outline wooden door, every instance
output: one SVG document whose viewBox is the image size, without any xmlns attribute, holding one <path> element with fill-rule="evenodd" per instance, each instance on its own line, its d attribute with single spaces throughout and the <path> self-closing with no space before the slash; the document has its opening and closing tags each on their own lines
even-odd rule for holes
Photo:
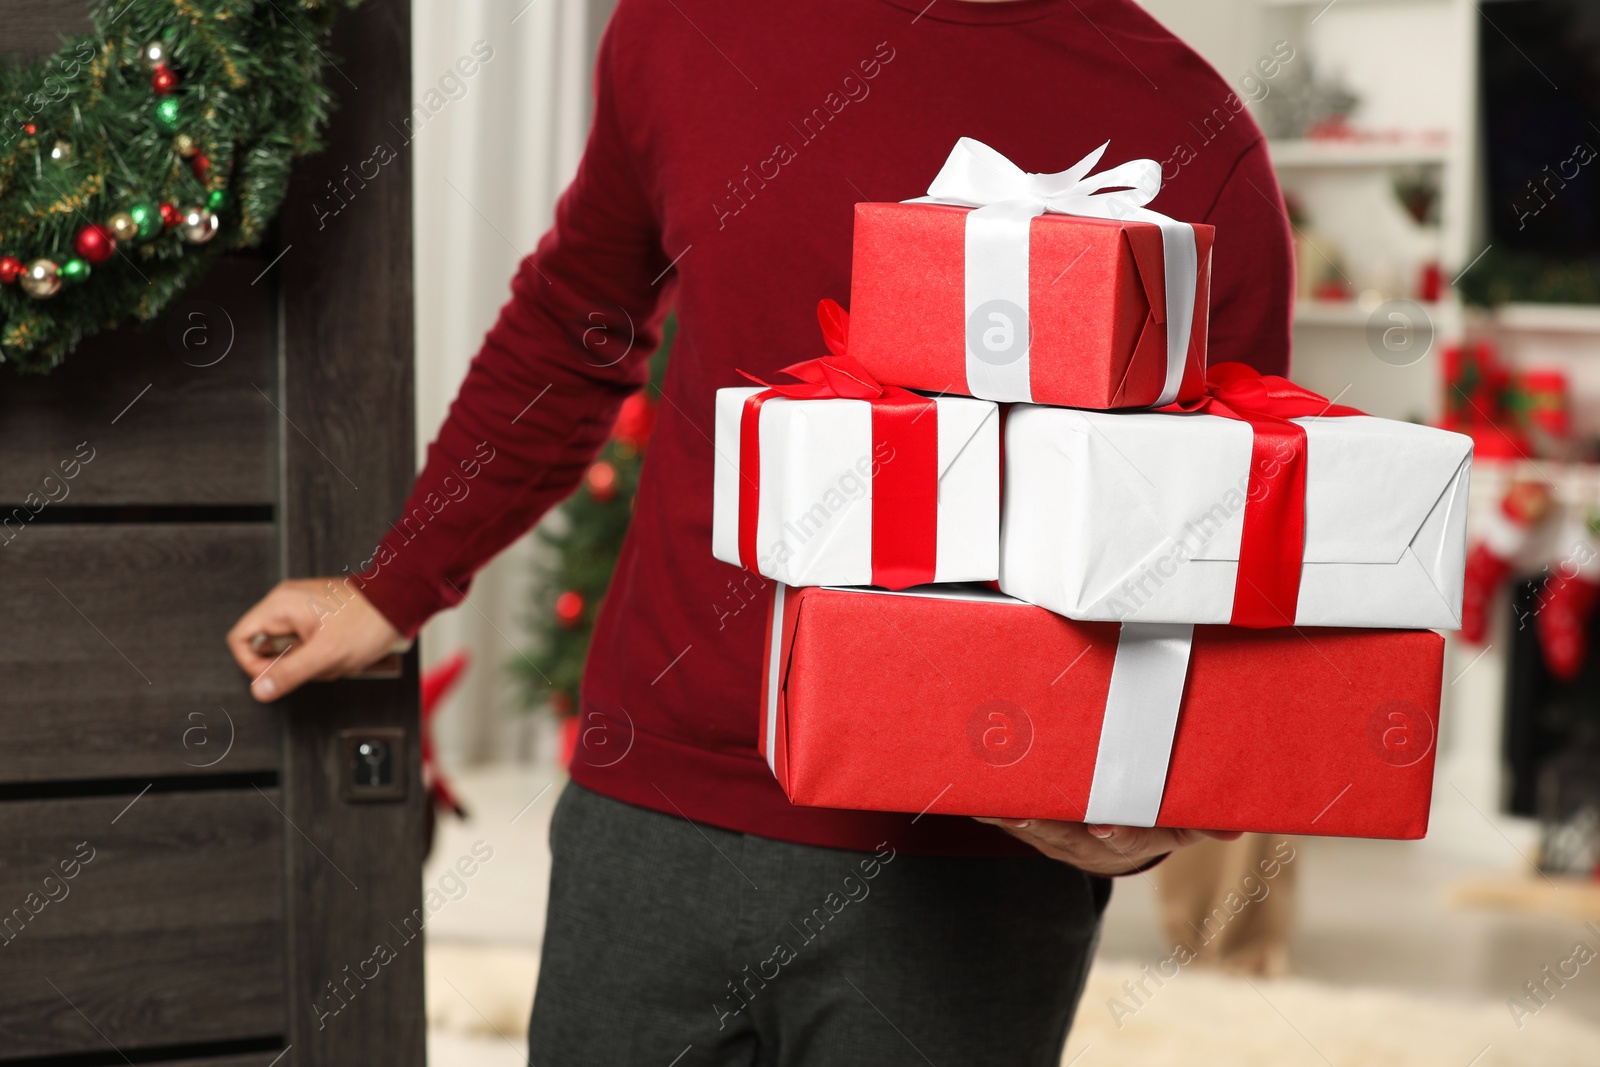
<svg viewBox="0 0 1600 1067">
<path fill-rule="evenodd" d="M 227 257 L 150 327 L 96 336 L 47 377 L 26 377 L 0 366 L 0 931 L 0 1064 L 166 1064 L 190 1067 L 339 1067 L 423 1064 L 421 903 L 422 813 L 414 654 L 400 679 L 315 685 L 270 709 L 255 705 L 222 640 L 233 620 L 279 578 L 357 570 L 401 506 L 413 472 L 410 164 L 389 119 L 409 113 L 409 7 L 406 0 L 370 0 L 344 16 L 328 49 L 337 106 L 323 153 L 298 164 L 274 240 L 258 253 Z M 0 0 L 0 50 L 40 54 L 87 25 L 82 0 Z M 383 142 L 401 153 L 332 219 L 320 219 L 313 203 L 329 183 Z M 365 738 L 390 745 L 389 788 L 360 788 L 351 749 Z M 24 506 L 53 473 L 52 501 L 40 508 Z"/>
</svg>

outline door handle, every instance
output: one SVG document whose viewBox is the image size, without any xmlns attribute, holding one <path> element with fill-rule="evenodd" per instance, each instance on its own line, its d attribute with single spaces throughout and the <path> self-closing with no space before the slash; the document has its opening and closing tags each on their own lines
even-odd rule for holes
<svg viewBox="0 0 1600 1067">
<path fill-rule="evenodd" d="M 403 657 L 413 647 L 414 639 L 402 639 L 391 646 L 384 655 L 364 669 L 345 677 L 354 680 L 392 680 L 401 677 L 403 670 Z M 259 633 L 250 638 L 251 651 L 263 656 L 279 656 L 290 650 L 297 642 L 297 635 Z"/>
</svg>

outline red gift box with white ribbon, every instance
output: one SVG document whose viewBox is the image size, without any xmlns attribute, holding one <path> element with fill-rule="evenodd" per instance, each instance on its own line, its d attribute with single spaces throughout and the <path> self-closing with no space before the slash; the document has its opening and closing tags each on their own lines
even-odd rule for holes
<svg viewBox="0 0 1600 1067">
<path fill-rule="evenodd" d="M 1306 630 L 1073 621 L 987 590 L 925 587 L 903 592 L 778 586 L 769 618 L 760 733 L 760 748 L 791 801 L 800 805 L 889 811 L 1398 839 L 1424 837 L 1428 821 L 1443 664 L 1443 638 L 1430 631 L 1332 629 Z"/>
<path fill-rule="evenodd" d="M 1005 402 L 1027 402 L 1102 410 L 1162 405 L 1199 396 L 1204 385 L 1214 227 L 1176 221 L 1146 207 L 1162 187 L 1159 163 L 1137 159 L 1092 175 L 1107 146 L 1058 174 L 1029 174 L 983 143 L 962 137 L 925 196 L 905 203 L 864 203 L 856 205 L 851 289 L 852 353 L 875 378 L 884 383 Z"/>
</svg>

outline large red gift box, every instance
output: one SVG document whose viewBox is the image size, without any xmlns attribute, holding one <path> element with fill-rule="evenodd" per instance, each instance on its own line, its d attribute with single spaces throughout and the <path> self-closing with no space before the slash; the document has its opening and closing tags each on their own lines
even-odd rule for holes
<svg viewBox="0 0 1600 1067">
<path fill-rule="evenodd" d="M 1033 403 L 1104 410 L 1152 405 L 1160 398 L 1167 376 L 1167 308 L 1162 231 L 1157 224 L 1044 213 L 1028 225 L 1028 372 Z M 968 329 L 965 292 L 966 208 L 939 204 L 863 203 L 856 204 L 850 314 L 850 351 L 878 381 L 912 388 L 1013 401 L 1029 397 L 993 396 L 972 387 L 967 374 Z M 1204 391 L 1213 227 L 1196 223 L 1194 229 L 1198 268 L 1192 330 L 1178 400 L 1192 400 Z"/>
<path fill-rule="evenodd" d="M 809 806 L 1083 822 L 1101 782 L 1096 770 L 1113 729 L 1104 721 L 1119 647 L 1119 624 L 1077 622 L 988 591 L 925 587 L 906 593 L 779 586 L 769 620 L 760 745 L 779 782 L 794 803 Z M 1399 839 L 1420 839 L 1427 830 L 1443 660 L 1443 638 L 1430 631 L 1323 629 L 1304 631 L 1197 626 L 1193 636 L 1163 787 L 1157 770 L 1158 826 Z M 1114 784 L 1119 768 L 1107 765 L 1100 774 Z"/>
</svg>

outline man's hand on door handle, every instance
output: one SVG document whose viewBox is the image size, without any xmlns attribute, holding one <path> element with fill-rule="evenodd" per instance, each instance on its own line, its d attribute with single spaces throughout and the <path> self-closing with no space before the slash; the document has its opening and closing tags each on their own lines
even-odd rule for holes
<svg viewBox="0 0 1600 1067">
<path fill-rule="evenodd" d="M 409 647 L 409 643 L 366 598 L 343 578 L 283 580 L 241 617 L 227 635 L 227 644 L 239 665 L 251 679 L 251 695 L 260 702 L 272 702 L 308 681 L 336 679 L 362 673 L 380 659 Z"/>
</svg>

